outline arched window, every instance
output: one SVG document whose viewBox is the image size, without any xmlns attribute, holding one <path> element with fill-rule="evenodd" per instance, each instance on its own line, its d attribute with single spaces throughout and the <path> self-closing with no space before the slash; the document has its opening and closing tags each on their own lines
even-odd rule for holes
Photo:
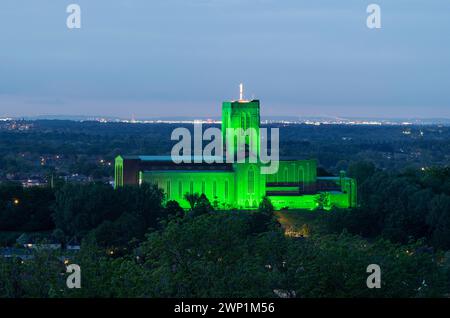
<svg viewBox="0 0 450 318">
<path fill-rule="evenodd" d="M 167 181 L 166 188 L 167 199 L 170 199 L 171 195 L 171 185 L 170 181 Z"/>
<path fill-rule="evenodd" d="M 228 194 L 229 188 L 228 190 L 229 183 L 228 185 L 228 180 L 226 180 L 225 183 L 225 187 L 224 191 L 225 199 L 228 200 Z"/>
<path fill-rule="evenodd" d="M 253 195 L 254 191 L 255 173 L 252 167 L 248 171 L 248 193 Z"/>
<path fill-rule="evenodd" d="M 246 115 L 247 114 L 243 113 L 241 115 L 241 127 L 245 132 L 246 128 Z"/>
<path fill-rule="evenodd" d="M 178 184 L 178 192 L 179 198 L 182 198 L 183 196 L 183 192 L 182 181 L 179 181 Z"/>
<path fill-rule="evenodd" d="M 302 191 L 304 190 L 304 181 L 305 183 L 304 171 L 303 167 L 300 167 L 298 170 L 298 180 L 301 192 Z"/>
</svg>

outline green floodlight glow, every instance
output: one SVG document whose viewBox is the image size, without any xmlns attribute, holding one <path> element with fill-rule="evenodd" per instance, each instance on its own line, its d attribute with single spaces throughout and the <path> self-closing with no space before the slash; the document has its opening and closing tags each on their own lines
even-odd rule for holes
<svg viewBox="0 0 450 318">
<path fill-rule="evenodd" d="M 275 174 L 267 175 L 260 173 L 262 164 L 259 160 L 260 146 L 260 102 L 256 100 L 249 101 L 243 100 L 242 87 L 239 101 L 224 102 L 222 106 L 222 133 L 224 144 L 224 148 L 229 147 L 228 152 L 234 155 L 239 145 L 244 145 L 247 152 L 252 152 L 258 155 L 256 164 L 250 162 L 226 164 L 214 170 L 207 162 L 185 167 L 171 165 L 170 157 L 158 156 L 137 156 L 133 157 L 118 156 L 115 161 L 115 187 L 121 187 L 127 184 L 135 184 L 150 183 L 157 184 L 165 193 L 165 199 L 177 201 L 182 207 L 188 209 L 190 205 L 185 198 L 185 193 L 192 193 L 205 194 L 213 206 L 218 209 L 257 209 L 263 197 L 268 195 L 275 209 L 305 209 L 314 210 L 318 209 L 329 210 L 334 207 L 341 208 L 357 207 L 357 192 L 356 181 L 345 176 L 344 171 L 337 177 L 317 177 L 317 160 L 280 160 L 278 170 Z M 230 135 L 226 133 L 228 128 L 245 130 L 253 128 L 256 132 L 256 142 L 251 143 L 248 135 Z"/>
</svg>

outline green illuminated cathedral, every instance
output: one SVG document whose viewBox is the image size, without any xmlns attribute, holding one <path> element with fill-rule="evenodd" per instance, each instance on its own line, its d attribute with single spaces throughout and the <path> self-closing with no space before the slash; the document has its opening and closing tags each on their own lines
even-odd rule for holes
<svg viewBox="0 0 450 318">
<path fill-rule="evenodd" d="M 317 177 L 317 160 L 303 160 L 291 158 L 284 158 L 280 159 L 277 172 L 273 174 L 261 174 L 262 163 L 259 157 L 261 144 L 260 127 L 260 104 L 258 100 L 247 101 L 242 99 L 242 91 L 239 101 L 224 102 L 222 106 L 222 135 L 224 147 L 235 148 L 244 144 L 246 153 L 258 154 L 254 163 L 248 160 L 242 163 L 237 162 L 231 163 L 226 161 L 209 163 L 204 162 L 200 163 L 192 162 L 175 163 L 170 156 L 118 156 L 115 160 L 115 188 L 127 185 L 139 185 L 143 183 L 152 183 L 164 190 L 166 201 L 175 200 L 184 208 L 190 208 L 189 202 L 184 198 L 186 193 L 195 194 L 203 194 L 219 209 L 257 209 L 263 197 L 267 195 L 276 209 L 306 209 L 313 210 L 317 209 L 346 208 L 355 207 L 357 203 L 356 192 L 356 183 L 354 179 L 346 177 L 343 171 L 336 177 Z M 227 128 L 240 128 L 244 131 L 252 127 L 256 132 L 256 142 L 250 142 L 249 137 L 245 135 L 229 136 L 225 133 Z"/>
</svg>

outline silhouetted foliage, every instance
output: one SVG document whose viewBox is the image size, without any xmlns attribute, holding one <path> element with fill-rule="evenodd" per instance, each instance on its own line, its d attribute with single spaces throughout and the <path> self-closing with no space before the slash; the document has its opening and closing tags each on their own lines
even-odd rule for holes
<svg viewBox="0 0 450 318">
<path fill-rule="evenodd" d="M 0 231 L 46 231 L 54 228 L 52 217 L 52 211 L 51 207 L 54 202 L 55 198 L 53 191 L 49 188 L 31 187 L 33 188 L 24 188 L 20 185 L 6 185 L 0 185 Z"/>
<path fill-rule="evenodd" d="M 56 200 L 54 218 L 56 227 L 60 229 L 68 236 L 84 236 L 93 230 L 92 234 L 102 246 L 123 245 L 133 238 L 143 238 L 148 228 L 157 226 L 159 218 L 164 215 L 161 203 L 163 195 L 162 191 L 154 186 L 144 184 L 140 187 L 126 187 L 116 190 L 108 185 L 100 184 L 79 185 L 67 184 L 56 192 Z"/>
<path fill-rule="evenodd" d="M 428 243 L 438 248 L 450 249 L 450 195 L 448 187 L 449 173 L 449 168 L 435 168 L 423 171 L 409 170 L 403 173 L 396 174 L 379 171 L 375 171 L 369 174 L 363 172 L 359 174 L 363 180 L 359 185 L 359 208 L 350 211 L 344 210 L 336 210 L 324 216 L 331 230 L 339 232 L 345 229 L 353 233 L 367 237 L 376 237 L 381 235 L 386 238 L 397 242 L 404 243 L 422 238 L 428 239 Z M 361 169 L 365 165 L 359 165 Z"/>
</svg>

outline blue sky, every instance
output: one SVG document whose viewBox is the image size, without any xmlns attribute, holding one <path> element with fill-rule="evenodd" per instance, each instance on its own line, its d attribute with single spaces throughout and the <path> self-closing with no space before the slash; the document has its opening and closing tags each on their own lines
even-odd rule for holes
<svg viewBox="0 0 450 318">
<path fill-rule="evenodd" d="M 345 0 L 150 0 L 2 0 L 0 4 L 0 117 L 56 114 L 71 115 L 97 115 L 131 117 L 133 113 L 137 118 L 178 115 L 203 117 L 220 115 L 220 102 L 238 97 L 238 83 L 245 82 L 246 97 L 261 98 L 263 115 L 314 116 L 430 117 L 450 117 L 450 0 L 391 0 L 377 1 Z M 80 4 L 82 11 L 82 29 L 69 31 L 66 26 L 66 7 L 71 3 Z M 382 11 L 382 30 L 371 30 L 366 27 L 366 6 L 371 3 L 380 4 Z"/>
</svg>

